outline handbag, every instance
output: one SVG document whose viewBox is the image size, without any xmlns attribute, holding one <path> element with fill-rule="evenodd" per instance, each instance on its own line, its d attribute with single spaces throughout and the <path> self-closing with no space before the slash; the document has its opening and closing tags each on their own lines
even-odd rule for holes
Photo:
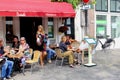
<svg viewBox="0 0 120 80">
<path fill-rule="evenodd" d="M 41 44 L 40 38 L 36 38 L 38 39 L 36 41 L 38 46 L 42 45 Z"/>
</svg>

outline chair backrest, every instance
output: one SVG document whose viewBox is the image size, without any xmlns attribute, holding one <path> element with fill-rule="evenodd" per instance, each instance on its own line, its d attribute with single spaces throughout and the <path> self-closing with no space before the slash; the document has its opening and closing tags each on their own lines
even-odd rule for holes
<svg viewBox="0 0 120 80">
<path fill-rule="evenodd" d="M 38 62 L 41 54 L 41 52 L 37 50 L 35 50 L 33 55 L 33 59 L 31 60 Z"/>
<path fill-rule="evenodd" d="M 55 50 L 57 57 L 62 58 L 64 56 L 60 55 L 63 53 L 62 52 L 60 48 L 56 48 Z"/>
<path fill-rule="evenodd" d="M 77 42 L 72 42 L 71 45 L 73 47 L 76 49 L 78 49 L 80 45 L 80 43 L 76 41 Z"/>
<path fill-rule="evenodd" d="M 33 49 L 31 48 L 29 48 L 29 51 L 32 56 L 33 53 Z"/>
</svg>

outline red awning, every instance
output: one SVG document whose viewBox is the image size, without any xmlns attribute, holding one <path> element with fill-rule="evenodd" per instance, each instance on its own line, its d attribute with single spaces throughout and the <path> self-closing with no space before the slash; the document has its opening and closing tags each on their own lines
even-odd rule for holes
<svg viewBox="0 0 120 80">
<path fill-rule="evenodd" d="M 25 0 L 27 1 L 20 0 L 22 1 L 18 0 L 0 0 L 0 16 L 22 16 L 39 17 L 37 16 L 46 17 L 73 17 L 75 16 L 75 12 L 74 9 L 73 9 L 71 4 L 63 2 L 62 3 L 60 2 L 47 2 L 35 1 L 31 1 Z"/>
</svg>

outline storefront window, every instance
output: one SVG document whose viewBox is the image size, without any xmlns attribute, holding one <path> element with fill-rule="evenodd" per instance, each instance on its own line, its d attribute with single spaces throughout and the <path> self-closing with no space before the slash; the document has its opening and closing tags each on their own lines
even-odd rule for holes
<svg viewBox="0 0 120 80">
<path fill-rule="evenodd" d="M 111 35 L 113 38 L 117 38 L 120 37 L 120 16 L 111 16 Z"/>
<path fill-rule="evenodd" d="M 96 18 L 96 36 L 105 36 L 106 34 L 106 28 L 107 24 L 106 15 L 97 15 Z"/>
<path fill-rule="evenodd" d="M 110 8 L 111 10 L 109 11 L 114 12 L 120 12 L 120 0 L 110 0 L 110 5 L 111 3 Z"/>
<path fill-rule="evenodd" d="M 6 17 L 6 42 L 8 43 L 12 42 L 13 36 L 13 18 L 11 17 Z"/>
<path fill-rule="evenodd" d="M 104 12 L 108 11 L 108 0 L 96 0 L 96 11 L 106 11 Z"/>
<path fill-rule="evenodd" d="M 54 25 L 53 18 L 48 18 L 48 37 L 50 38 L 54 38 Z"/>
</svg>

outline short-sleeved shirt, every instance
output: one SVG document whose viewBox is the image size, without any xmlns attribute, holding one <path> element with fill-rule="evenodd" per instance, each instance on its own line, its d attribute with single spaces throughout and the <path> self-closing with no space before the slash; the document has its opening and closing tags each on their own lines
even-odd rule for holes
<svg viewBox="0 0 120 80">
<path fill-rule="evenodd" d="M 60 42 L 59 47 L 62 51 L 63 52 L 67 51 L 67 46 L 64 42 Z"/>
</svg>

